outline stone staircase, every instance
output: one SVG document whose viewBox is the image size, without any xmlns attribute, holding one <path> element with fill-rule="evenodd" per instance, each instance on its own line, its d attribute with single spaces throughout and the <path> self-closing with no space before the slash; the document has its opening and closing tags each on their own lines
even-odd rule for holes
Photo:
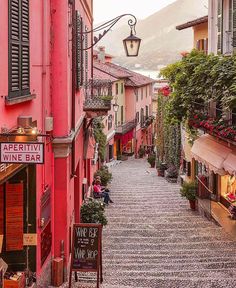
<svg viewBox="0 0 236 288">
<path fill-rule="evenodd" d="M 178 184 L 168 183 L 164 178 L 158 177 L 155 169 L 148 168 L 147 160 L 143 159 L 136 160 L 131 158 L 120 165 L 111 166 L 113 177 L 111 196 L 115 203 L 105 208 L 109 223 L 103 230 L 103 260 L 104 282 L 100 287 L 105 288 L 221 288 L 232 288 L 236 286 L 236 245 L 222 228 L 202 217 L 196 212 L 190 210 L 188 202 L 180 197 Z M 75 283 L 72 287 L 96 287 L 96 283 L 88 284 Z M 68 287 L 66 283 L 63 287 Z"/>
<path fill-rule="evenodd" d="M 155 169 L 149 169 L 146 160 L 129 159 L 119 167 L 113 166 L 112 198 L 115 203 L 107 208 L 107 215 L 109 219 L 109 224 L 104 230 L 103 235 L 104 283 L 101 287 L 112 288 L 134 288 L 141 287 L 145 288 L 192 287 L 198 288 L 203 287 L 236 287 L 236 243 L 232 241 L 222 228 L 202 217 L 190 210 L 187 201 L 179 196 L 179 188 L 178 184 L 167 183 L 165 179 L 157 176 Z"/>
</svg>

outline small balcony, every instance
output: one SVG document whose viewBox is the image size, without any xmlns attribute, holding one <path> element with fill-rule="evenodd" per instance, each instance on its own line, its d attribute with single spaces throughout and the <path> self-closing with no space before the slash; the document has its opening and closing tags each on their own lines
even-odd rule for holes
<svg viewBox="0 0 236 288">
<path fill-rule="evenodd" d="M 153 123 L 154 117 L 155 116 L 151 115 L 147 117 L 146 118 L 145 120 L 141 122 L 141 129 L 146 129 Z"/>
<path fill-rule="evenodd" d="M 83 110 L 87 113 L 89 118 L 93 118 L 99 116 L 105 116 L 110 109 L 111 111 L 112 89 L 112 82 L 108 80 L 91 80 L 84 84 L 85 99 L 83 107 Z"/>
<path fill-rule="evenodd" d="M 236 144 L 236 128 L 235 113 L 231 112 L 229 113 L 228 111 L 228 118 L 227 116 L 227 112 L 225 115 L 222 109 L 214 109 L 217 110 L 213 113 L 209 113 L 209 108 L 205 105 L 201 105 L 200 109 L 195 109 L 195 110 L 189 118 L 189 126 L 194 128 L 199 129 L 213 136 L 228 142 L 229 143 Z"/>
<path fill-rule="evenodd" d="M 132 120 L 121 125 L 117 126 L 115 130 L 116 134 L 122 134 L 122 135 L 128 132 L 134 128 L 136 127 L 136 120 L 134 120 L 136 119 Z"/>
</svg>

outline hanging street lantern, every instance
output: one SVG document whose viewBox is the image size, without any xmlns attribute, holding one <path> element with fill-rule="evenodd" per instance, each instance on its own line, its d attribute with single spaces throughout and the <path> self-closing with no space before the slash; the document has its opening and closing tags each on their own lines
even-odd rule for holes
<svg viewBox="0 0 236 288">
<path fill-rule="evenodd" d="M 132 30 L 130 35 L 131 36 L 129 36 L 123 40 L 123 42 L 127 58 L 128 57 L 136 57 L 138 56 L 141 40 L 141 39 L 133 35 Z"/>
</svg>

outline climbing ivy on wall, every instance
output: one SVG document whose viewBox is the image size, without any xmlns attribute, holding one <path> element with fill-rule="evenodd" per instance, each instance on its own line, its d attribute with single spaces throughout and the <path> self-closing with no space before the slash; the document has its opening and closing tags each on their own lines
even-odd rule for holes
<svg viewBox="0 0 236 288">
<path fill-rule="evenodd" d="M 102 119 L 99 117 L 93 120 L 93 130 L 95 141 L 99 144 L 98 149 L 98 151 L 99 157 L 102 162 L 104 162 L 106 154 L 106 136 L 103 131 L 104 127 L 103 122 L 102 124 Z"/>
<path fill-rule="evenodd" d="M 175 167 L 179 167 L 180 163 L 181 151 L 181 136 L 180 123 L 175 123 L 169 121 L 167 112 L 169 105 L 170 98 L 162 94 L 164 93 L 159 92 L 158 98 L 157 121 L 157 150 L 159 161 L 165 162 L 169 165 L 173 164 Z"/>
</svg>

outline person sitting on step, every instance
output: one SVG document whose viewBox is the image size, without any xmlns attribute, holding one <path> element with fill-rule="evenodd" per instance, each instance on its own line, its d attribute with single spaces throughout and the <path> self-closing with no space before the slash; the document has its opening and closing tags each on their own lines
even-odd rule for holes
<svg viewBox="0 0 236 288">
<path fill-rule="evenodd" d="M 113 202 L 110 197 L 109 194 L 109 190 L 105 188 L 102 188 L 101 184 L 101 180 L 97 178 L 96 178 L 94 182 L 93 189 L 93 191 L 95 194 L 102 195 L 100 196 L 104 198 L 104 203 L 108 205 L 109 203 L 113 203 Z"/>
</svg>

